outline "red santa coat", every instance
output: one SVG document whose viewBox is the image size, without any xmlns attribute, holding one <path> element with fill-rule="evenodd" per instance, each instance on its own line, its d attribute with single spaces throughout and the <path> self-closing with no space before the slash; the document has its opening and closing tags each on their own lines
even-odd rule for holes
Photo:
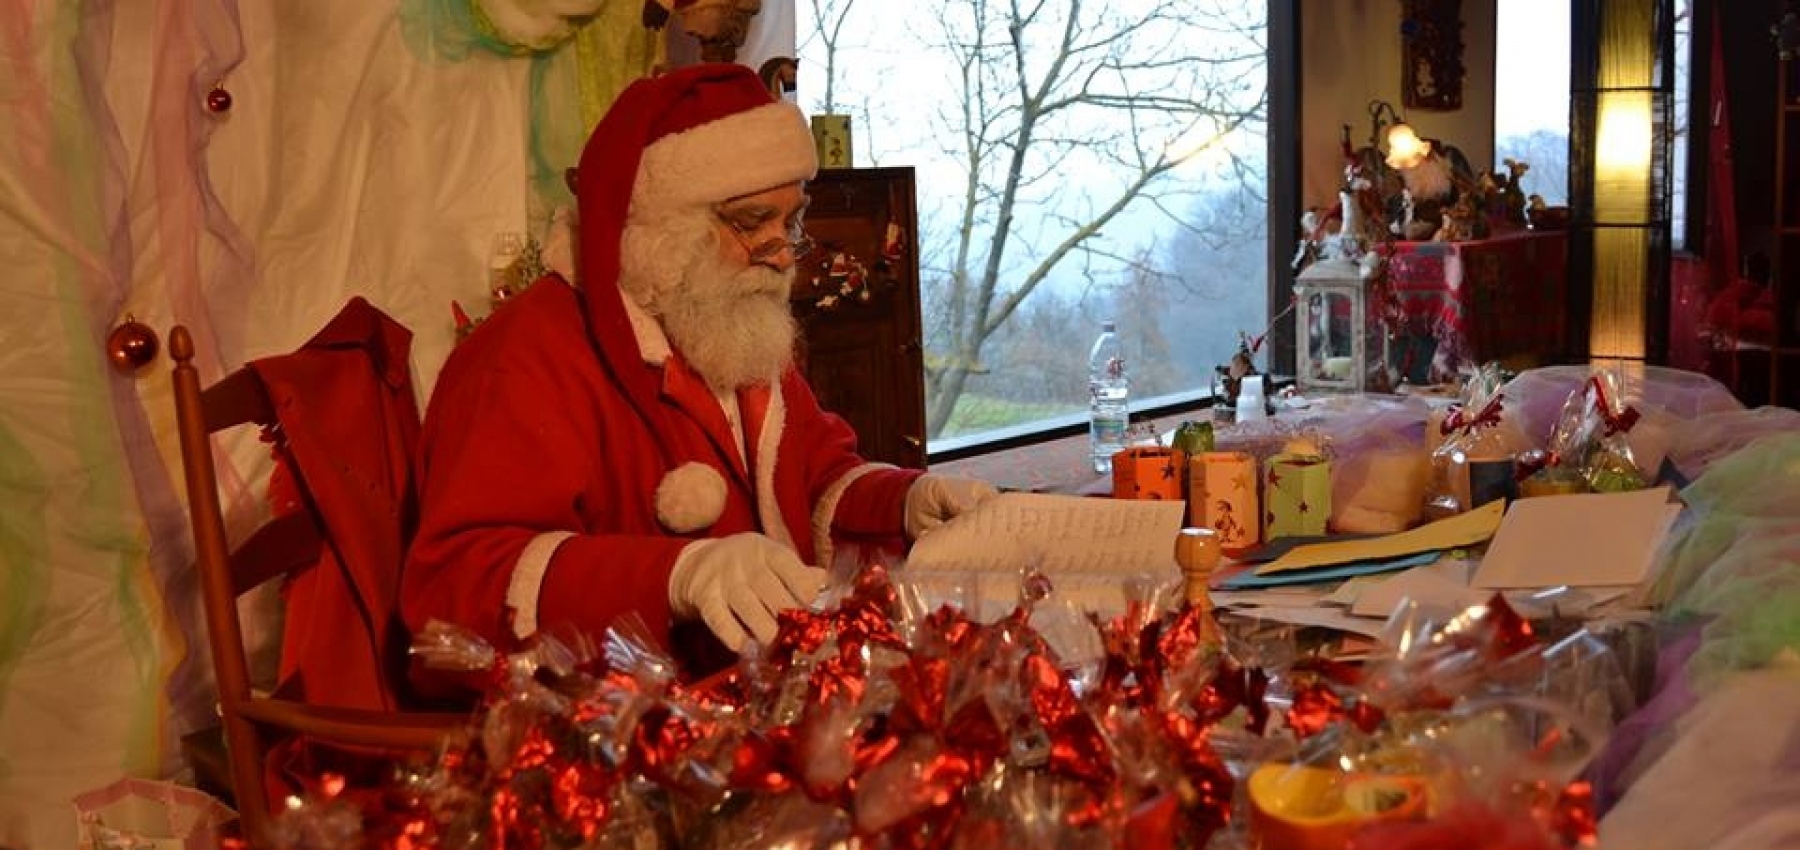
<svg viewBox="0 0 1800 850">
<path fill-rule="evenodd" d="M 457 348 L 443 369 L 429 406 L 421 444 L 421 519 L 402 582 L 402 610 L 412 630 L 434 619 L 467 626 L 502 647 L 537 630 L 567 627 L 595 637 L 622 615 L 635 612 L 658 635 L 671 634 L 668 576 L 683 547 L 696 540 L 755 530 L 791 547 L 805 563 L 827 567 L 839 541 L 899 540 L 905 493 L 920 472 L 865 462 L 855 451 L 855 434 L 842 419 L 821 410 L 802 377 L 790 367 L 776 385 L 739 392 L 746 458 L 712 391 L 664 343 L 655 325 L 627 306 L 616 287 L 583 296 L 556 276 L 544 278 L 498 311 Z M 670 528 L 668 494 L 659 518 L 658 489 L 676 489 L 668 474 L 679 468 L 723 483 L 716 521 L 695 529 Z M 730 658 L 702 625 L 672 641 L 690 673 L 706 673 Z"/>
<path fill-rule="evenodd" d="M 411 333 L 360 297 L 352 299 L 326 327 L 294 353 L 254 361 L 249 366 L 262 380 L 286 437 L 287 451 L 329 541 L 316 564 L 293 575 L 286 586 L 279 693 L 314 704 L 391 710 L 405 706 L 405 695 L 396 691 L 406 664 L 406 639 L 396 610 L 400 568 L 416 506 L 411 462 L 419 435 L 419 419 L 408 368 Z"/>
</svg>

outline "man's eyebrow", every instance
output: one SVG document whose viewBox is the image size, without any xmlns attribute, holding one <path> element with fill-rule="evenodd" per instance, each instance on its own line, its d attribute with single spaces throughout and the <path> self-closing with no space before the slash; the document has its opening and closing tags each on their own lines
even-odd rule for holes
<svg viewBox="0 0 1800 850">
<path fill-rule="evenodd" d="M 720 209 L 720 214 L 728 218 L 747 220 L 766 220 L 775 216 L 778 212 L 774 207 L 762 204 L 750 204 L 736 207 L 725 207 Z"/>
<path fill-rule="evenodd" d="M 776 206 L 765 204 L 749 204 L 741 206 L 720 208 L 719 215 L 739 222 L 761 223 L 777 217 L 781 211 Z M 792 212 L 785 217 L 791 221 L 803 217 L 810 203 L 810 199 L 803 202 Z"/>
</svg>

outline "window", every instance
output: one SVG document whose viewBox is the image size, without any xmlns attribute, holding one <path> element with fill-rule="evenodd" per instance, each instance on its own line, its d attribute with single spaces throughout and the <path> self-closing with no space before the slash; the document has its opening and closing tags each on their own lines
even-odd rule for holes
<svg viewBox="0 0 1800 850">
<path fill-rule="evenodd" d="M 1674 0 L 1673 53 L 1674 64 L 1672 149 L 1669 161 L 1671 165 L 1671 246 L 1678 250 L 1690 249 L 1687 218 L 1688 192 L 1688 169 L 1690 134 L 1693 129 L 1690 103 L 1692 63 L 1693 7 L 1691 0 Z"/>
<path fill-rule="evenodd" d="M 799 103 L 808 113 L 851 115 L 856 167 L 910 165 L 917 171 L 929 450 L 1084 421 L 1088 348 L 1104 320 L 1115 320 L 1126 341 L 1134 411 L 1170 396 L 1208 394 L 1215 365 L 1226 363 L 1243 333 L 1260 335 L 1268 319 L 1267 9 L 1223 0 L 1099 2 L 1052 0 L 1027 6 L 971 0 L 929 4 L 894 4 L 868 0 L 798 0 Z"/>
<path fill-rule="evenodd" d="M 1527 195 L 1539 194 L 1547 205 L 1558 206 L 1568 204 L 1570 85 L 1570 24 L 1572 15 L 1568 0 L 1509 0 L 1496 6 L 1495 157 L 1523 160 L 1531 166 L 1520 184 Z"/>
</svg>

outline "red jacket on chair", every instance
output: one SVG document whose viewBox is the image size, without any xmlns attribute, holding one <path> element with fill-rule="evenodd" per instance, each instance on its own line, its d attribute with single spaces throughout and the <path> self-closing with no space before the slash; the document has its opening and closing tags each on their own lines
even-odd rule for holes
<svg viewBox="0 0 1800 850">
<path fill-rule="evenodd" d="M 398 615 L 397 597 L 402 563 L 418 514 L 412 468 L 421 424 L 409 372 L 410 331 L 360 297 L 352 299 L 318 334 L 294 352 L 249 363 L 267 387 L 288 446 L 288 455 L 323 526 L 326 543 L 318 564 L 295 575 L 287 587 L 278 691 L 313 704 L 390 710 L 402 707 L 394 686 L 405 681 L 407 637 Z"/>
</svg>

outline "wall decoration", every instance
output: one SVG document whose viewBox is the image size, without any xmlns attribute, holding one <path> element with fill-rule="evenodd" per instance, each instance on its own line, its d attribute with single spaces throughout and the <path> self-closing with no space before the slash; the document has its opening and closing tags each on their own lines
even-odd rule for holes
<svg viewBox="0 0 1800 850">
<path fill-rule="evenodd" d="M 1462 106 L 1464 72 L 1461 9 L 1463 0 L 1401 0 L 1403 6 L 1401 19 L 1403 104 L 1406 108 L 1445 111 L 1459 110 Z"/>
</svg>

